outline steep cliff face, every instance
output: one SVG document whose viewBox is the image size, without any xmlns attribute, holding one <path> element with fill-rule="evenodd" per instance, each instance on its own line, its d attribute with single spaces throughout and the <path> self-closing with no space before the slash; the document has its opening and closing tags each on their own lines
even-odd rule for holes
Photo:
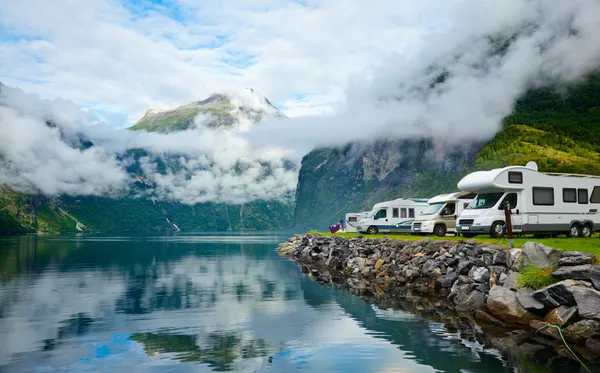
<svg viewBox="0 0 600 373">
<path fill-rule="evenodd" d="M 296 195 L 296 203 L 294 222 L 297 227 L 321 229 L 342 218 L 346 212 L 369 210 L 374 203 L 395 198 L 408 197 L 425 197 L 440 193 L 454 191 L 457 182 L 463 173 L 474 165 L 478 151 L 482 148 L 484 144 L 473 144 L 466 146 L 453 146 L 437 143 L 429 139 L 386 141 L 367 145 L 361 144 L 350 144 L 342 148 L 316 149 L 303 158 Z"/>
</svg>

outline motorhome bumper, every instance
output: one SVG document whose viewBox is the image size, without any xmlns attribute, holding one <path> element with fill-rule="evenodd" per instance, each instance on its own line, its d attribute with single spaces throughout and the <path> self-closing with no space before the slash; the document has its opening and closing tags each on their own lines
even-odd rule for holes
<svg viewBox="0 0 600 373">
<path fill-rule="evenodd" d="M 469 233 L 489 233 L 491 229 L 491 226 L 484 226 L 464 225 L 457 225 L 456 229 L 460 234 L 460 232 Z"/>
</svg>

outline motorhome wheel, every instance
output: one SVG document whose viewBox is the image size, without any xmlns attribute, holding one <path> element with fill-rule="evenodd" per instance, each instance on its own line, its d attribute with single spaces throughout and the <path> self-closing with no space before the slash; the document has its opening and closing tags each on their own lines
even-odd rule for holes
<svg viewBox="0 0 600 373">
<path fill-rule="evenodd" d="M 367 230 L 367 233 L 373 235 L 378 233 L 378 228 L 374 226 L 370 226 Z"/>
<path fill-rule="evenodd" d="M 435 226 L 434 229 L 433 233 L 437 236 L 442 237 L 446 235 L 446 226 L 443 224 L 439 224 Z"/>
<path fill-rule="evenodd" d="M 589 224 L 587 224 L 583 226 L 581 230 L 581 236 L 585 238 L 589 238 L 592 236 L 593 232 L 593 230 Z"/>
<path fill-rule="evenodd" d="M 505 223 L 503 222 L 496 222 L 492 225 L 490 234 L 492 238 L 500 238 L 504 236 L 504 229 Z"/>
<path fill-rule="evenodd" d="M 573 224 L 570 228 L 569 232 L 568 232 L 567 236 L 571 238 L 576 238 L 581 236 L 580 228 L 576 225 L 578 224 Z"/>
</svg>

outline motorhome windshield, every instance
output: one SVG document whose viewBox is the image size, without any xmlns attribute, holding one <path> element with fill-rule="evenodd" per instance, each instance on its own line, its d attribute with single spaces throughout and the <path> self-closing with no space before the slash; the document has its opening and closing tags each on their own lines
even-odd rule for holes
<svg viewBox="0 0 600 373">
<path fill-rule="evenodd" d="M 472 209 L 484 209 L 493 207 L 500 199 L 504 194 L 504 192 L 497 192 L 493 193 L 485 193 L 477 195 L 477 198 L 472 201 L 469 207 Z"/>
<path fill-rule="evenodd" d="M 437 213 L 445 204 L 446 203 L 435 203 L 437 204 L 432 204 L 427 207 L 422 213 L 422 215 L 432 215 Z"/>
</svg>

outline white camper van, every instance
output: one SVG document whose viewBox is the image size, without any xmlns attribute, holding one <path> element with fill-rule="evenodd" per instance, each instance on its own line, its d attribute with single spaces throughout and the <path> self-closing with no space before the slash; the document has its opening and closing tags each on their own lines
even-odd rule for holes
<svg viewBox="0 0 600 373">
<path fill-rule="evenodd" d="M 373 209 L 371 210 L 366 218 L 360 220 L 357 226 L 357 230 L 362 233 L 375 234 L 380 233 L 395 233 L 410 232 L 412 223 L 415 217 L 419 215 L 428 205 L 426 199 L 396 199 L 396 200 L 378 203 L 374 205 Z"/>
<path fill-rule="evenodd" d="M 444 194 L 431 198 L 426 202 L 430 205 L 419 215 L 417 215 L 412 225 L 412 232 L 416 234 L 434 234 L 438 236 L 444 236 L 448 233 L 456 233 L 456 219 L 471 202 L 475 198 L 476 194 L 471 192 L 455 192 L 457 193 Z"/>
<path fill-rule="evenodd" d="M 464 236 L 473 236 L 477 234 L 489 234 L 493 237 L 501 237 L 504 233 L 505 217 L 503 209 L 504 204 L 508 203 L 511 210 L 511 221 L 514 232 L 521 233 L 563 233 L 570 237 L 590 237 L 600 224 L 600 177 L 587 175 L 548 173 L 538 172 L 536 162 L 530 162 L 525 166 L 513 166 L 487 171 L 474 172 L 464 177 L 458 184 L 458 188 L 464 191 L 476 192 L 477 196 L 468 208 L 459 215 L 456 229 Z"/>
<path fill-rule="evenodd" d="M 347 232 L 357 232 L 356 226 L 360 220 L 367 217 L 369 213 L 368 210 L 367 212 L 353 213 L 347 213 L 345 216 L 345 226 L 344 231 Z"/>
</svg>

